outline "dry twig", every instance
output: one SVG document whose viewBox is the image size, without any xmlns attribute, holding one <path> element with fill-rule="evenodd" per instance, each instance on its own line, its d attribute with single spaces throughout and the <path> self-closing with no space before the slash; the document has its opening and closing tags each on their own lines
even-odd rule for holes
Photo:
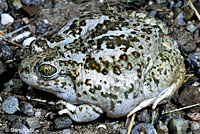
<svg viewBox="0 0 200 134">
<path fill-rule="evenodd" d="M 200 106 L 200 103 L 198 103 L 193 105 L 192 105 L 181 108 L 170 111 L 165 112 L 162 114 L 166 114 L 179 111 L 182 110 L 193 107 L 198 106 Z"/>
<path fill-rule="evenodd" d="M 131 132 L 131 131 L 133 124 L 136 114 L 135 112 L 132 116 L 131 120 L 129 125 L 127 134 L 130 134 Z"/>
<path fill-rule="evenodd" d="M 200 15 L 196 9 L 191 1 L 192 0 L 187 0 L 187 1 L 189 5 L 194 11 L 198 19 L 200 20 Z"/>
<path fill-rule="evenodd" d="M 12 44 L 23 49 L 23 47 L 21 45 L 7 39 L 0 37 L 0 41 L 1 40 L 8 43 Z"/>
</svg>

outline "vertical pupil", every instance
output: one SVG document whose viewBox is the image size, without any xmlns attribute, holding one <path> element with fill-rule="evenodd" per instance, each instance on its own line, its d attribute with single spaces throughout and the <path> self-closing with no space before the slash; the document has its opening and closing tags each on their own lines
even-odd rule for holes
<svg viewBox="0 0 200 134">
<path fill-rule="evenodd" d="M 45 65 L 44 70 L 44 74 L 48 75 L 49 69 L 50 69 L 48 65 Z"/>
<path fill-rule="evenodd" d="M 57 73 L 57 68 L 51 65 L 47 64 L 43 64 L 38 67 L 38 72 L 41 77 L 46 78 L 50 78 L 56 75 Z"/>
</svg>

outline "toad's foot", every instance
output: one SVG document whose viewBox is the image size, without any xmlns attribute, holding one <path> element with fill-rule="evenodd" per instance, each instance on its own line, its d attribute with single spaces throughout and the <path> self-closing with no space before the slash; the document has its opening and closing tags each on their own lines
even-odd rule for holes
<svg viewBox="0 0 200 134">
<path fill-rule="evenodd" d="M 103 110 L 96 106 L 92 105 L 88 105 L 84 104 L 77 106 L 74 105 L 66 102 L 64 101 L 59 101 L 58 104 L 60 104 L 60 103 L 65 105 L 66 107 L 66 109 L 64 109 L 58 112 L 59 115 L 61 115 L 65 113 L 66 113 L 70 116 L 73 121 L 78 122 L 87 122 L 92 121 L 98 118 L 103 112 Z"/>
<path fill-rule="evenodd" d="M 170 97 L 176 90 L 176 83 L 173 84 L 169 87 L 164 90 L 157 96 L 153 98 L 145 100 L 142 102 L 130 112 L 127 116 L 127 117 L 131 117 L 130 116 L 143 108 L 144 108 L 152 104 L 153 104 L 152 107 L 153 110 L 155 110 L 155 109 L 159 102 L 160 102 L 166 98 Z"/>
<path fill-rule="evenodd" d="M 142 102 L 130 112 L 128 112 L 130 113 L 126 116 L 129 117 L 133 114 L 142 109 L 152 104 L 156 99 L 157 98 L 152 98 L 147 100 L 146 100 Z"/>
</svg>

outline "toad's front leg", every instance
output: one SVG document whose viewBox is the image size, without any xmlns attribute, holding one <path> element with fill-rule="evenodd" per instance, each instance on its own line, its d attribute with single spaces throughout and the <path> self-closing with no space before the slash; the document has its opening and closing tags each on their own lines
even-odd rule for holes
<svg viewBox="0 0 200 134">
<path fill-rule="evenodd" d="M 89 122 L 94 120 L 98 118 L 103 112 L 103 110 L 98 107 L 94 105 L 90 105 L 84 104 L 77 106 L 74 105 L 66 102 L 64 101 L 60 101 L 57 103 L 61 103 L 65 105 L 66 107 L 66 109 L 64 109 L 58 112 L 61 115 L 65 113 L 67 113 L 71 118 L 73 120 L 76 122 Z"/>
</svg>

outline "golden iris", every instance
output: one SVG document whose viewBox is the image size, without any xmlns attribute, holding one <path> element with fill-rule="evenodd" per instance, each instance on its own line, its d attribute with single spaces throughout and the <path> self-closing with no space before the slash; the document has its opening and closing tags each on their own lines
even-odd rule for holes
<svg viewBox="0 0 200 134">
<path fill-rule="evenodd" d="M 57 71 L 56 67 L 53 66 L 48 64 L 43 64 L 38 67 L 38 71 L 42 77 L 49 78 L 53 76 L 54 76 L 54 75 Z"/>
</svg>

